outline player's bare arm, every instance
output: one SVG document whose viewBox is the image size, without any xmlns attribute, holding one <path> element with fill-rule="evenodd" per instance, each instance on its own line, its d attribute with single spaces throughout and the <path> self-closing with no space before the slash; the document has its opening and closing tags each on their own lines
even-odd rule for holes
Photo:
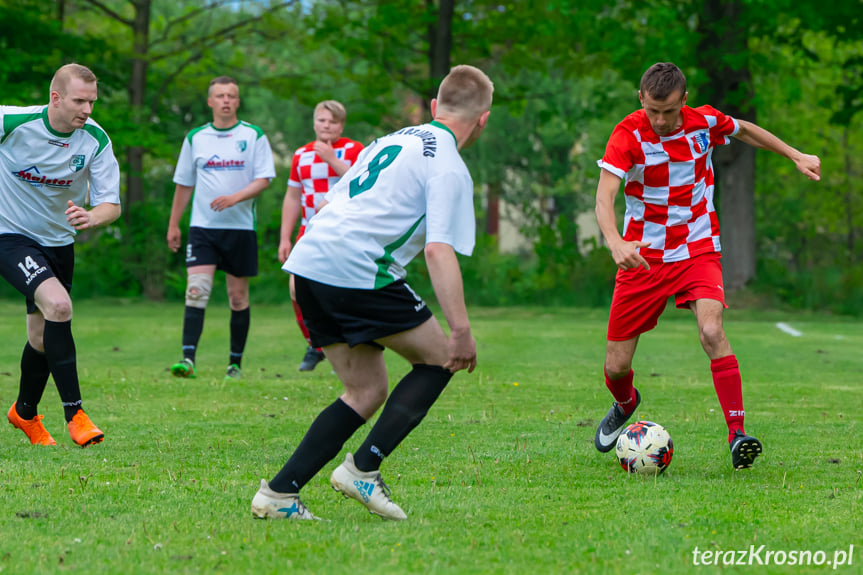
<svg viewBox="0 0 863 575">
<path fill-rule="evenodd" d="M 167 234 L 167 243 L 172 252 L 177 252 L 181 246 L 182 235 L 179 226 L 180 220 L 191 198 L 193 190 L 193 186 L 185 186 L 178 184 L 175 187 L 175 191 L 172 203 L 171 215 L 170 215 Z"/>
<path fill-rule="evenodd" d="M 107 203 L 102 203 L 88 210 L 82 207 L 76 205 L 70 199 L 65 213 L 67 220 L 72 227 L 79 231 L 107 225 L 118 219 L 121 213 L 121 208 L 119 204 Z"/>
<path fill-rule="evenodd" d="M 638 248 L 650 246 L 645 242 L 630 242 L 623 239 L 618 230 L 616 217 L 614 209 L 614 204 L 622 179 L 604 168 L 601 172 L 597 190 L 595 211 L 598 224 L 618 268 L 624 270 L 640 266 L 649 271 L 650 267 L 646 260 L 638 252 Z"/>
<path fill-rule="evenodd" d="M 348 164 L 337 158 L 334 148 L 330 142 L 325 142 L 320 140 L 316 140 L 313 146 L 314 150 L 320 158 L 326 162 L 337 174 L 340 178 L 349 168 Z"/>
<path fill-rule="evenodd" d="M 301 205 L 302 187 L 289 187 L 286 191 L 283 202 L 280 235 L 280 242 L 278 250 L 278 258 L 280 263 L 284 264 L 290 254 L 292 247 L 292 239 L 295 226 L 301 210 Z"/>
<path fill-rule="evenodd" d="M 220 196 L 216 198 L 211 202 L 210 206 L 215 212 L 220 212 L 237 204 L 243 201 L 257 197 L 265 189 L 269 186 L 270 178 L 257 178 L 238 191 L 232 194 Z"/>
<path fill-rule="evenodd" d="M 819 156 L 805 154 L 787 144 L 775 135 L 763 128 L 745 120 L 738 120 L 739 130 L 735 138 L 754 147 L 776 153 L 793 161 L 799 171 L 812 180 L 819 181 L 821 176 L 820 171 L 821 162 Z"/>
<path fill-rule="evenodd" d="M 448 361 L 443 367 L 454 373 L 462 369 L 467 369 L 470 374 L 476 366 L 476 344 L 471 332 L 464 299 L 462 276 L 456 255 L 452 247 L 448 244 L 431 242 L 425 246 L 425 258 L 435 294 L 451 331 L 448 340 Z"/>
</svg>

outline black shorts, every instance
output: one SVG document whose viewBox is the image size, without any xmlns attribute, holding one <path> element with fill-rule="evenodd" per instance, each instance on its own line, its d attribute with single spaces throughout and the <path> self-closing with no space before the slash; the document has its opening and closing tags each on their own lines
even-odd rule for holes
<svg viewBox="0 0 863 575">
<path fill-rule="evenodd" d="M 432 314 L 423 300 L 402 279 L 377 290 L 358 289 L 335 287 L 310 280 L 299 276 L 295 276 L 296 297 L 312 342 L 316 348 L 338 343 L 346 343 L 351 347 L 364 343 L 380 347 L 374 340 L 406 331 L 418 326 L 431 318 Z"/>
<path fill-rule="evenodd" d="M 38 309 L 35 304 L 34 295 L 39 285 L 47 279 L 55 276 L 70 294 L 74 269 L 74 244 L 56 247 L 43 246 L 36 241 L 26 236 L 18 234 L 0 234 L 0 275 L 26 297 L 27 314 L 35 313 Z"/>
<path fill-rule="evenodd" d="M 186 268 L 201 265 L 216 265 L 217 269 L 222 270 L 231 275 L 238 277 L 253 277 L 258 275 L 258 249 L 256 232 L 252 230 L 220 229 L 210 229 L 190 226 L 186 248 Z"/>
</svg>

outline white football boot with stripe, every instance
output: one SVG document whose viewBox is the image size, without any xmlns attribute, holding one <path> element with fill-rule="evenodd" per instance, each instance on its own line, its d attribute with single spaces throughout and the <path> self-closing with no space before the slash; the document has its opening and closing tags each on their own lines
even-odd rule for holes
<svg viewBox="0 0 863 575">
<path fill-rule="evenodd" d="M 370 512 L 386 519 L 397 520 L 405 520 L 407 516 L 400 507 L 391 500 L 389 494 L 390 490 L 383 481 L 379 471 L 362 472 L 355 467 L 352 453 L 347 453 L 344 462 L 333 471 L 330 480 L 333 489 L 362 503 Z"/>
<path fill-rule="evenodd" d="M 284 494 L 275 492 L 270 489 L 266 480 L 262 479 L 260 486 L 251 503 L 251 512 L 256 518 L 267 519 L 265 518 L 304 520 L 321 520 L 309 511 L 300 500 L 298 493 Z"/>
</svg>

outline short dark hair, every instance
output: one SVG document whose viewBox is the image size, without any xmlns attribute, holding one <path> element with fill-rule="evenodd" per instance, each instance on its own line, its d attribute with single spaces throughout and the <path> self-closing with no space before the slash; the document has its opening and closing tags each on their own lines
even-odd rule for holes
<svg viewBox="0 0 863 575">
<path fill-rule="evenodd" d="M 233 78 L 229 76 L 219 76 L 210 81 L 208 89 L 208 96 L 211 92 L 211 87 L 217 84 L 223 85 L 228 84 L 238 85 L 237 81 Z"/>
<path fill-rule="evenodd" d="M 642 75 L 640 86 L 640 91 L 643 95 L 647 95 L 656 100 L 665 100 L 676 91 L 679 90 L 682 97 L 686 92 L 686 79 L 683 73 L 675 64 L 668 62 L 661 62 L 653 65 Z"/>
</svg>

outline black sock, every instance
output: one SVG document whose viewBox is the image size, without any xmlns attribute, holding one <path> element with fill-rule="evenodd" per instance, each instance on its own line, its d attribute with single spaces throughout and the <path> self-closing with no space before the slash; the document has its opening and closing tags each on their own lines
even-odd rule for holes
<svg viewBox="0 0 863 575">
<path fill-rule="evenodd" d="M 379 469 L 381 463 L 422 420 L 452 377 L 452 373 L 442 367 L 415 363 L 412 370 L 399 382 L 388 399 L 380 416 L 363 443 L 354 454 L 354 465 L 361 471 L 371 471 Z"/>
<path fill-rule="evenodd" d="M 16 403 L 16 411 L 21 418 L 28 420 L 33 419 L 38 413 L 38 406 L 40 402 L 50 375 L 50 371 L 45 354 L 32 347 L 28 341 L 25 345 L 22 355 L 20 365 L 21 373 L 18 397 Z"/>
<path fill-rule="evenodd" d="M 238 311 L 232 310 L 230 322 L 230 355 L 229 364 L 235 364 L 239 367 L 241 366 L 242 358 L 248 335 L 250 326 L 250 308 Z"/>
<path fill-rule="evenodd" d="M 194 362 L 195 360 L 196 349 L 203 330 L 205 309 L 187 306 L 185 308 L 182 339 L 182 343 L 183 357 Z"/>
<path fill-rule="evenodd" d="M 338 454 L 344 444 L 365 421 L 361 416 L 339 398 L 321 412 L 309 428 L 301 442 L 288 461 L 269 484 L 272 490 L 281 493 L 297 493 L 318 471 Z"/>
<path fill-rule="evenodd" d="M 45 358 L 59 393 L 67 422 L 71 421 L 73 417 L 82 406 L 77 370 L 76 351 L 71 329 L 71 321 L 61 322 L 56 322 L 45 320 L 44 335 Z"/>
</svg>

